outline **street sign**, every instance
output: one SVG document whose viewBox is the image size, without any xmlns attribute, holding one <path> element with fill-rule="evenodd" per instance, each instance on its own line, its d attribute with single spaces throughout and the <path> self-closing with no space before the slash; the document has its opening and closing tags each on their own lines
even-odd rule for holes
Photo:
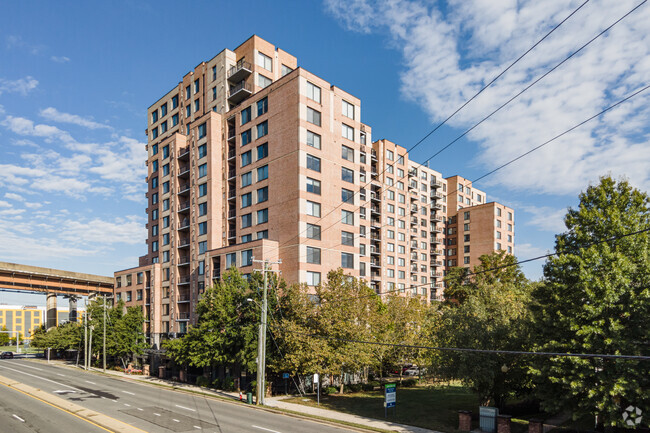
<svg viewBox="0 0 650 433">
<path fill-rule="evenodd" d="M 314 384 L 319 383 L 319 376 L 318 374 L 314 374 L 313 378 L 313 382 Z"/>
<path fill-rule="evenodd" d="M 390 384 L 385 384 L 385 400 L 384 404 L 385 408 L 385 417 L 387 417 L 387 412 L 388 408 L 396 408 L 396 383 Z"/>
<path fill-rule="evenodd" d="M 290 373 L 282 373 L 282 378 L 284 379 L 288 379 L 290 377 L 289 374 Z"/>
</svg>

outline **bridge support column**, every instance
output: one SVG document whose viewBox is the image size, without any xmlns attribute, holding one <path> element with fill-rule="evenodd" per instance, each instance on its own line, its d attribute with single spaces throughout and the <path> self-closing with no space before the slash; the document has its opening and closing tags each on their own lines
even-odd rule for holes
<svg viewBox="0 0 650 433">
<path fill-rule="evenodd" d="M 69 296 L 69 317 L 68 321 L 76 323 L 78 321 L 77 310 L 77 297 L 73 296 Z"/>
<path fill-rule="evenodd" d="M 56 293 L 49 292 L 47 293 L 46 308 L 46 330 L 57 326 L 58 322 L 57 317 L 57 297 Z"/>
</svg>

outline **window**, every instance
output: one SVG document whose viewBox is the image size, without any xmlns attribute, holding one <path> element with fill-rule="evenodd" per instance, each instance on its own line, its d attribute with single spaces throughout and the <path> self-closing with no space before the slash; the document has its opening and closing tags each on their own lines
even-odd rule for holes
<svg viewBox="0 0 650 433">
<path fill-rule="evenodd" d="M 257 190 L 257 203 L 259 203 L 264 202 L 268 200 L 268 187 L 264 187 Z"/>
<path fill-rule="evenodd" d="M 158 136 L 158 127 L 156 127 L 152 129 L 152 139 L 156 139 Z"/>
<path fill-rule="evenodd" d="M 158 111 L 156 108 L 156 110 L 152 112 L 152 124 L 158 121 Z"/>
<path fill-rule="evenodd" d="M 241 186 L 244 187 L 248 186 L 252 184 L 252 172 L 248 172 L 241 175 Z"/>
<path fill-rule="evenodd" d="M 354 171 L 344 167 L 342 167 L 342 180 L 347 182 L 354 183 Z"/>
<path fill-rule="evenodd" d="M 158 152 L 158 144 L 153 144 L 152 147 L 152 155 L 156 155 Z"/>
<path fill-rule="evenodd" d="M 232 267 L 236 266 L 236 253 L 231 253 L 226 255 L 226 268 L 229 269 Z"/>
<path fill-rule="evenodd" d="M 198 167 L 199 169 L 199 178 L 207 176 L 207 163 L 204 163 Z"/>
<path fill-rule="evenodd" d="M 252 160 L 252 153 L 251 151 L 247 151 L 241 155 L 241 166 L 244 167 L 251 164 Z"/>
<path fill-rule="evenodd" d="M 502 213 L 500 208 L 496 208 L 496 214 L 497 216 L 501 216 L 501 212 Z"/>
<path fill-rule="evenodd" d="M 311 247 L 307 246 L 306 249 L 307 254 L 306 257 L 306 261 L 307 263 L 316 264 L 321 264 L 321 251 L 319 248 Z"/>
<path fill-rule="evenodd" d="M 307 145 L 313 147 L 317 149 L 321 149 L 321 136 L 317 134 L 310 131 L 307 131 Z"/>
<path fill-rule="evenodd" d="M 508 224 L 507 226 L 507 230 L 511 232 L 512 232 L 512 224 Z"/>
<path fill-rule="evenodd" d="M 200 216 L 206 215 L 207 213 L 207 202 L 203 202 L 198 205 L 199 215 Z"/>
<path fill-rule="evenodd" d="M 307 154 L 307 168 L 314 171 L 319 172 L 321 171 L 321 162 L 320 158 Z"/>
<path fill-rule="evenodd" d="M 350 232 L 343 231 L 342 230 L 341 235 L 342 240 L 341 241 L 342 245 L 350 246 L 354 246 L 354 234 Z"/>
<path fill-rule="evenodd" d="M 157 252 L 159 248 L 159 246 L 158 241 L 153 241 L 152 244 L 152 248 L 151 246 L 152 252 Z"/>
<path fill-rule="evenodd" d="M 352 269 L 354 266 L 354 255 L 349 253 L 341 253 L 341 267 L 343 268 Z"/>
<path fill-rule="evenodd" d="M 343 188 L 342 189 L 342 201 L 345 203 L 353 203 L 354 199 L 354 192 L 350 190 Z"/>
<path fill-rule="evenodd" d="M 246 228 L 251 226 L 252 224 L 252 214 L 250 213 L 246 214 L 241 216 L 241 228 Z"/>
<path fill-rule="evenodd" d="M 306 187 L 307 192 L 313 193 L 319 195 L 321 194 L 321 182 L 318 180 L 311 178 L 307 178 Z"/>
<path fill-rule="evenodd" d="M 172 127 L 176 126 L 179 122 L 179 117 L 178 113 L 177 113 L 172 116 Z"/>
<path fill-rule="evenodd" d="M 214 87 L 212 89 L 212 99 L 213 101 L 217 99 L 217 89 L 218 88 Z"/>
<path fill-rule="evenodd" d="M 345 124 L 342 124 L 342 136 L 347 139 L 353 141 L 354 141 L 354 128 L 351 127 Z"/>
<path fill-rule="evenodd" d="M 162 184 L 162 193 L 164 194 L 169 192 L 170 190 L 170 183 L 171 182 L 167 181 Z"/>
<path fill-rule="evenodd" d="M 470 218 L 470 213 L 471 212 L 467 211 L 465 212 L 464 213 L 464 220 L 469 220 Z"/>
<path fill-rule="evenodd" d="M 194 111 L 195 113 L 199 111 L 200 109 L 200 98 L 197 98 L 194 102 Z"/>
<path fill-rule="evenodd" d="M 404 204 L 405 202 L 405 195 L 401 194 L 398 194 L 398 202 Z"/>
<path fill-rule="evenodd" d="M 496 250 L 501 250 L 502 248 L 501 243 L 496 243 Z"/>
<path fill-rule="evenodd" d="M 199 235 L 203 235 L 207 234 L 207 222 L 203 222 L 199 223 Z"/>
<path fill-rule="evenodd" d="M 204 144 L 198 147 L 198 158 L 200 159 L 206 156 L 207 154 L 207 146 L 208 145 Z"/>
<path fill-rule="evenodd" d="M 307 238 L 311 239 L 320 240 L 321 238 L 321 227 L 318 225 L 311 224 L 307 223 L 307 229 L 306 234 Z"/>
<path fill-rule="evenodd" d="M 394 152 L 389 150 L 387 150 L 386 153 L 386 158 L 391 161 L 395 160 L 394 159 Z"/>
<path fill-rule="evenodd" d="M 268 97 L 264 97 L 266 98 L 260 99 L 257 103 L 257 116 L 260 116 L 268 111 Z"/>
<path fill-rule="evenodd" d="M 158 193 L 154 193 L 152 194 L 151 203 L 153 205 L 158 203 Z"/>
<path fill-rule="evenodd" d="M 166 263 L 170 261 L 170 251 L 163 251 L 162 254 L 162 259 L 163 263 Z"/>
<path fill-rule="evenodd" d="M 218 67 L 214 66 L 212 68 L 212 81 L 216 80 L 217 68 Z"/>
<path fill-rule="evenodd" d="M 251 206 L 252 204 L 252 194 L 250 191 L 249 193 L 243 194 L 241 197 L 241 208 L 245 208 Z"/>
<path fill-rule="evenodd" d="M 163 156 L 162 154 L 163 159 L 164 159 L 168 158 L 170 154 L 169 145 L 167 145 L 163 147 Z"/>
<path fill-rule="evenodd" d="M 311 108 L 307 107 L 307 121 L 318 126 L 321 126 L 321 113 Z"/>
<path fill-rule="evenodd" d="M 257 64 L 265 69 L 269 71 L 272 71 L 272 59 L 268 56 L 260 52 L 258 52 L 257 59 Z"/>
<path fill-rule="evenodd" d="M 355 119 L 355 112 L 354 108 L 355 108 L 353 104 L 351 104 L 344 100 L 342 100 L 342 114 L 347 117 L 351 119 Z"/>
<path fill-rule="evenodd" d="M 307 271 L 306 280 L 306 284 L 310 286 L 318 286 L 321 282 L 321 275 L 319 272 L 315 272 Z"/>
<path fill-rule="evenodd" d="M 512 235 L 507 235 L 507 238 L 508 242 L 512 242 Z"/>
<path fill-rule="evenodd" d="M 159 167 L 159 163 L 158 160 L 154 160 L 152 163 L 152 173 L 155 172 L 157 172 Z"/>
<path fill-rule="evenodd" d="M 153 225 L 152 228 L 151 232 L 152 236 L 157 236 L 158 234 L 158 230 L 159 226 L 157 225 Z"/>
<path fill-rule="evenodd" d="M 499 220 L 496 221 L 496 226 L 497 228 L 501 228 L 502 226 L 501 221 Z"/>
<path fill-rule="evenodd" d="M 252 139 L 252 133 L 250 129 L 241 133 L 241 144 L 242 146 L 246 145 L 250 143 Z"/>
<path fill-rule="evenodd" d="M 307 201 L 307 215 L 313 216 L 316 217 L 320 217 L 321 215 L 321 207 L 320 203 L 313 202 L 311 201 Z"/>
<path fill-rule="evenodd" d="M 198 79 L 197 78 L 194 82 L 194 94 L 199 93 L 200 89 L 200 80 Z"/>
<path fill-rule="evenodd" d="M 267 165 L 257 168 L 257 180 L 258 182 L 264 180 L 268 178 L 268 165 Z"/>
<path fill-rule="evenodd" d="M 343 145 L 342 148 L 342 158 L 351 162 L 354 162 L 354 150 L 351 148 Z"/>
<path fill-rule="evenodd" d="M 168 129 L 168 124 L 167 119 L 160 124 L 161 134 L 164 134 Z"/>
<path fill-rule="evenodd" d="M 464 242 L 469 242 L 470 240 L 470 236 L 469 234 L 465 234 L 464 237 Z"/>
<path fill-rule="evenodd" d="M 281 75 L 284 76 L 293 71 L 293 69 L 283 64 L 282 63 L 281 70 Z"/>
<path fill-rule="evenodd" d="M 465 231 L 469 231 L 470 229 L 470 225 L 467 223 L 464 224 L 464 229 Z"/>
<path fill-rule="evenodd" d="M 260 160 L 268 156 L 268 143 L 264 143 L 264 144 L 257 146 L 257 160 Z"/>
<path fill-rule="evenodd" d="M 172 109 L 173 109 L 177 108 L 179 103 L 179 99 L 178 95 L 172 97 Z"/>
<path fill-rule="evenodd" d="M 186 99 L 190 99 L 191 95 L 191 89 L 190 85 L 188 85 L 185 90 L 186 90 L 185 100 Z"/>
<path fill-rule="evenodd" d="M 345 210 L 342 210 L 342 223 L 349 225 L 354 225 L 354 212 L 349 211 Z"/>
<path fill-rule="evenodd" d="M 199 193 L 199 197 L 202 197 L 207 195 L 207 183 L 206 183 L 199 185 L 198 189 Z"/>
<path fill-rule="evenodd" d="M 168 105 L 169 104 L 165 103 L 160 107 L 161 113 L 161 117 L 163 117 L 167 115 L 168 111 Z"/>
<path fill-rule="evenodd" d="M 186 107 L 186 117 L 189 118 L 191 117 L 191 106 L 189 103 Z M 188 127 L 189 129 L 189 124 Z"/>
<path fill-rule="evenodd" d="M 501 232 L 497 231 L 496 232 L 496 239 L 501 239 Z"/>
<path fill-rule="evenodd" d="M 387 230 L 387 238 L 390 239 L 394 239 L 395 237 L 395 232 L 392 230 Z"/>
<path fill-rule="evenodd" d="M 164 216 L 162 220 L 163 222 L 163 228 L 168 228 L 170 225 L 170 217 L 168 216 Z M 184 226 L 185 226 L 189 225 L 186 221 L 181 224 Z"/>
<path fill-rule="evenodd" d="M 322 102 L 321 101 L 321 88 L 315 85 L 310 82 L 307 82 L 307 96 L 308 98 L 313 100 L 318 103 Z"/>
<path fill-rule="evenodd" d="M 250 249 L 249 250 L 245 250 L 241 252 L 241 266 L 251 266 L 253 262 L 252 263 L 253 255 L 253 251 L 254 250 Z"/>
<path fill-rule="evenodd" d="M 398 164 L 403 165 L 404 165 L 404 157 L 405 156 L 401 155 L 399 156 L 398 157 L 398 161 L 397 159 Z"/>
<path fill-rule="evenodd" d="M 241 111 L 241 124 L 243 125 L 251 121 L 251 108 L 250 106 Z"/>
<path fill-rule="evenodd" d="M 268 230 L 261 230 L 263 231 L 258 231 L 256 235 L 257 235 L 257 239 L 268 239 Z"/>
<path fill-rule="evenodd" d="M 511 221 L 513 220 L 513 214 L 512 212 L 508 212 L 508 220 Z"/>
<path fill-rule="evenodd" d="M 258 86 L 262 88 L 268 87 L 272 82 L 273 81 L 269 78 L 261 74 L 258 74 Z"/>
<path fill-rule="evenodd" d="M 169 245 L 170 241 L 170 234 L 168 233 L 164 233 L 162 239 L 162 244 L 165 245 Z"/>
<path fill-rule="evenodd" d="M 265 121 L 257 125 L 257 138 L 263 137 L 264 136 L 268 134 L 268 121 Z"/>
<path fill-rule="evenodd" d="M 261 224 L 269 222 L 268 221 L 268 208 L 260 210 L 257 211 L 257 224 Z"/>
</svg>

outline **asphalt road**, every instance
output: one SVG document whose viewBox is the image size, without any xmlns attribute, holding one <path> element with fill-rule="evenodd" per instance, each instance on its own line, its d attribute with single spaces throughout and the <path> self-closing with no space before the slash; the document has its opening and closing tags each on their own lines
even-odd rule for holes
<svg viewBox="0 0 650 433">
<path fill-rule="evenodd" d="M 238 433 L 248 432 L 263 433 L 329 433 L 349 431 L 345 429 L 260 410 L 241 404 L 224 402 L 197 395 L 188 394 L 144 384 L 108 377 L 79 370 L 38 363 L 20 359 L 0 360 L 0 375 L 40 389 L 148 432 L 163 433 L 171 432 Z M 22 414 L 29 418 L 41 415 L 37 407 L 26 406 Z M 63 412 L 56 416 L 57 424 L 66 425 L 68 415 Z M 83 431 L 93 431 L 90 424 Z M 66 433 L 71 433 L 78 430 L 66 429 Z M 0 431 L 4 431 L 2 424 L 0 419 Z M 5 395 L 4 388 L 0 395 Z M 49 432 L 54 430 L 39 430 Z"/>
<path fill-rule="evenodd" d="M 107 432 L 103 428 L 96 426 L 65 411 L 57 408 L 23 393 L 5 386 L 0 386 L 0 432 L 10 432 L 21 433 L 25 432 L 62 433 L 84 433 Z"/>
</svg>

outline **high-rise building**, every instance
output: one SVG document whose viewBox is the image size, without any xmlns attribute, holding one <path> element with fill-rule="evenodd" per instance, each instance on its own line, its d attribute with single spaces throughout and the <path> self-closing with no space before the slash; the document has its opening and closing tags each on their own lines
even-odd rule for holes
<svg viewBox="0 0 650 433">
<path fill-rule="evenodd" d="M 409 160 L 406 149 L 387 140 L 372 141 L 372 129 L 361 122 L 361 100 L 298 66 L 296 58 L 254 35 L 233 51 L 227 49 L 199 65 L 147 110 L 148 160 L 147 251 L 136 268 L 116 272 L 116 295 L 130 305 L 142 305 L 147 319 L 145 330 L 157 344 L 160 334 L 183 334 L 196 319 L 194 312 L 201 293 L 228 268 L 235 266 L 246 276 L 255 269 L 253 260 L 282 261 L 271 268 L 280 270 L 285 281 L 317 286 L 330 270 L 340 267 L 355 277 L 364 278 L 379 294 L 394 291 L 425 296 L 429 301 L 441 298 L 445 270 L 469 256 L 469 265 L 477 264 L 477 254 L 513 244 L 483 241 L 466 256 L 448 245 L 450 239 L 461 246 L 455 226 L 461 212 L 471 211 L 471 235 L 478 240 L 483 230 L 489 230 L 488 237 L 495 238 L 496 213 L 487 214 L 491 208 L 512 215 L 512 210 L 488 201 L 485 194 L 460 177 L 443 178 L 441 173 Z M 456 193 L 456 183 L 467 189 Z"/>
</svg>

